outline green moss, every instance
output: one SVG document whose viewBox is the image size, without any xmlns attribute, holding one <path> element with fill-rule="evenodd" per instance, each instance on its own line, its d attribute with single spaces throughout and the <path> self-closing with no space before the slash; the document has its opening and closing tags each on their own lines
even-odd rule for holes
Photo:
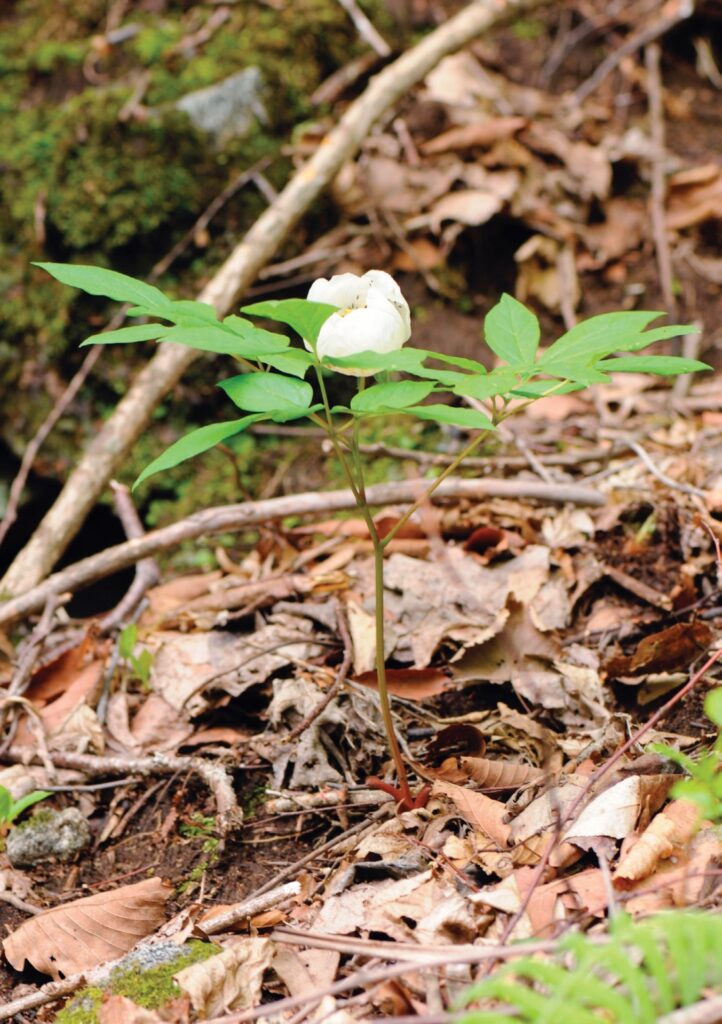
<svg viewBox="0 0 722 1024">
<path fill-rule="evenodd" d="M 221 951 L 217 944 L 192 940 L 183 947 L 184 955 L 171 962 L 147 969 L 137 966 L 113 971 L 107 986 L 82 988 L 69 1004 L 55 1018 L 56 1024 L 97 1024 L 99 1008 L 106 992 L 127 997 L 140 1006 L 153 1010 L 161 1008 L 166 1002 L 182 994 L 172 977 L 184 968 L 207 959 Z"/>
<path fill-rule="evenodd" d="M 39 825 L 48 824 L 55 816 L 57 812 L 50 809 L 45 809 L 38 811 L 29 817 L 17 823 L 13 826 L 15 830 L 24 830 L 30 827 L 35 827 Z"/>
</svg>

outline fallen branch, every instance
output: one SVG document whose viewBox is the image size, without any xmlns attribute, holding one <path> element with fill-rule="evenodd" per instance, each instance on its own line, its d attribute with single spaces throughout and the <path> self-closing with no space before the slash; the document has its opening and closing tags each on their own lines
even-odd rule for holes
<svg viewBox="0 0 722 1024">
<path fill-rule="evenodd" d="M 198 297 L 211 305 L 222 315 L 230 311 L 241 294 L 249 287 L 262 267 L 271 259 L 306 211 L 331 182 L 346 161 L 353 157 L 373 125 L 444 58 L 487 30 L 519 12 L 540 6 L 545 0 L 475 0 L 374 77 L 365 91 L 348 109 L 311 158 L 295 174 L 271 206 L 258 219 Z M 143 370 L 86 451 L 59 496 L 24 549 L 18 555 L 0 583 L 0 591 L 18 595 L 39 584 L 59 558 L 150 419 L 154 408 L 201 353 L 186 346 L 164 343 Z"/>
<path fill-rule="evenodd" d="M 242 530 L 260 523 L 292 516 L 334 512 L 356 508 L 356 499 L 349 489 L 327 492 L 312 492 L 202 510 L 170 526 L 156 530 L 88 557 L 54 574 L 33 589 L 0 605 L 0 626 L 43 607 L 50 596 L 74 591 L 183 541 L 230 531 Z M 462 498 L 481 500 L 491 497 L 529 498 L 549 502 L 567 502 L 584 505 L 603 505 L 606 499 L 600 492 L 583 486 L 532 481 L 467 480 L 450 477 L 439 486 L 431 499 Z M 373 486 L 366 490 L 370 506 L 413 502 L 428 485 L 428 481 L 411 480 Z"/>
<path fill-rule="evenodd" d="M 230 776 L 222 765 L 195 757 L 175 757 L 162 754 L 138 758 L 129 758 L 120 756 L 106 757 L 74 753 L 52 752 L 53 763 L 58 767 L 80 771 L 90 776 L 137 774 L 143 776 L 159 776 L 191 771 L 197 774 L 207 785 L 215 800 L 219 829 L 223 833 L 239 827 L 243 820 L 243 813 L 238 805 Z M 0 760 L 12 763 L 28 764 L 35 760 L 42 760 L 38 752 L 29 747 L 14 745 L 0 755 Z"/>
</svg>

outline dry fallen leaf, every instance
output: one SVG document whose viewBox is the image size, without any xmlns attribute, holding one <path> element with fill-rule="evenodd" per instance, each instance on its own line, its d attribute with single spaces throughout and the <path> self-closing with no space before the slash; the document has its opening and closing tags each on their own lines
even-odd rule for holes
<svg viewBox="0 0 722 1024">
<path fill-rule="evenodd" d="M 669 804 L 663 811 L 656 815 L 638 839 L 621 857 L 613 877 L 615 886 L 622 889 L 628 888 L 635 882 L 652 874 L 660 860 L 669 858 L 692 838 L 700 824 L 700 814 L 698 806 L 690 801 L 676 800 Z"/>
<path fill-rule="evenodd" d="M 202 1017 L 217 1016 L 228 1011 L 245 1009 L 258 1004 L 265 970 L 271 965 L 275 949 L 274 945 L 268 938 L 244 938 L 209 959 L 190 965 L 173 976 L 182 991 L 190 998 L 194 1011 Z"/>
<path fill-rule="evenodd" d="M 659 807 L 664 800 L 673 781 L 670 775 L 637 775 L 628 777 L 608 788 L 593 799 L 567 828 L 563 838 L 572 843 L 582 837 L 608 837 L 622 840 L 633 833 L 643 813 L 648 815 Z"/>
<path fill-rule="evenodd" d="M 614 657 L 605 665 L 605 669 L 610 677 L 632 676 L 647 673 L 686 669 L 690 664 L 706 651 L 714 637 L 712 630 L 702 621 L 687 623 L 679 623 L 641 640 L 633 654 L 629 657 L 623 656 Z"/>
<path fill-rule="evenodd" d="M 428 156 L 458 150 L 462 150 L 479 146 L 486 147 L 498 141 L 509 137 L 526 126 L 527 118 L 510 115 L 509 117 L 492 117 L 484 120 L 453 128 L 422 144 L 420 148 L 422 153 Z"/>
<path fill-rule="evenodd" d="M 23 970 L 25 960 L 42 973 L 51 975 L 55 980 L 84 971 L 125 954 L 141 939 L 153 932 L 164 920 L 164 906 L 173 888 L 169 884 L 157 877 L 54 907 L 27 920 L 3 941 L 3 950 L 7 959 L 16 970 Z"/>
<path fill-rule="evenodd" d="M 426 669 L 386 669 L 387 688 L 391 694 L 415 701 L 423 701 L 455 687 L 451 678 L 441 669 L 428 668 Z M 355 676 L 355 681 L 369 687 L 377 689 L 377 672 L 373 670 Z"/>
</svg>

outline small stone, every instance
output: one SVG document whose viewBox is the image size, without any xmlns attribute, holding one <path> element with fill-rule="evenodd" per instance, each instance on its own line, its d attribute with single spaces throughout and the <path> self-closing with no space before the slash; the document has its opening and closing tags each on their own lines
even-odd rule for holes
<svg viewBox="0 0 722 1024">
<path fill-rule="evenodd" d="M 62 811 L 44 810 L 9 832 L 6 841 L 7 854 L 13 867 L 30 867 L 50 859 L 66 860 L 90 844 L 91 836 L 90 829 L 86 820 L 77 808 L 71 808 Z"/>
<path fill-rule="evenodd" d="M 259 67 L 251 66 L 209 87 L 186 94 L 175 104 L 178 109 L 186 113 L 196 127 L 210 134 L 219 145 L 231 138 L 247 136 L 256 119 L 266 125 L 269 120 L 261 98 L 262 80 Z"/>
</svg>

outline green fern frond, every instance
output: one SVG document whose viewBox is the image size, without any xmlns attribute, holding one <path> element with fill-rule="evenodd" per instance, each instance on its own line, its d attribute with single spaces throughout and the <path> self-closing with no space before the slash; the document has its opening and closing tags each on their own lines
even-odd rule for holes
<svg viewBox="0 0 722 1024">
<path fill-rule="evenodd" d="M 638 923 L 622 913 L 613 920 L 607 940 L 599 943 L 579 934 L 561 940 L 555 956 L 545 959 L 530 955 L 505 966 L 464 994 L 463 1005 L 481 1002 L 495 1008 L 472 1010 L 462 1019 L 461 1024 L 649 1024 L 655 1024 L 661 1015 L 698 1001 L 710 988 L 722 991 L 722 917 L 694 911 L 665 912 Z"/>
</svg>

